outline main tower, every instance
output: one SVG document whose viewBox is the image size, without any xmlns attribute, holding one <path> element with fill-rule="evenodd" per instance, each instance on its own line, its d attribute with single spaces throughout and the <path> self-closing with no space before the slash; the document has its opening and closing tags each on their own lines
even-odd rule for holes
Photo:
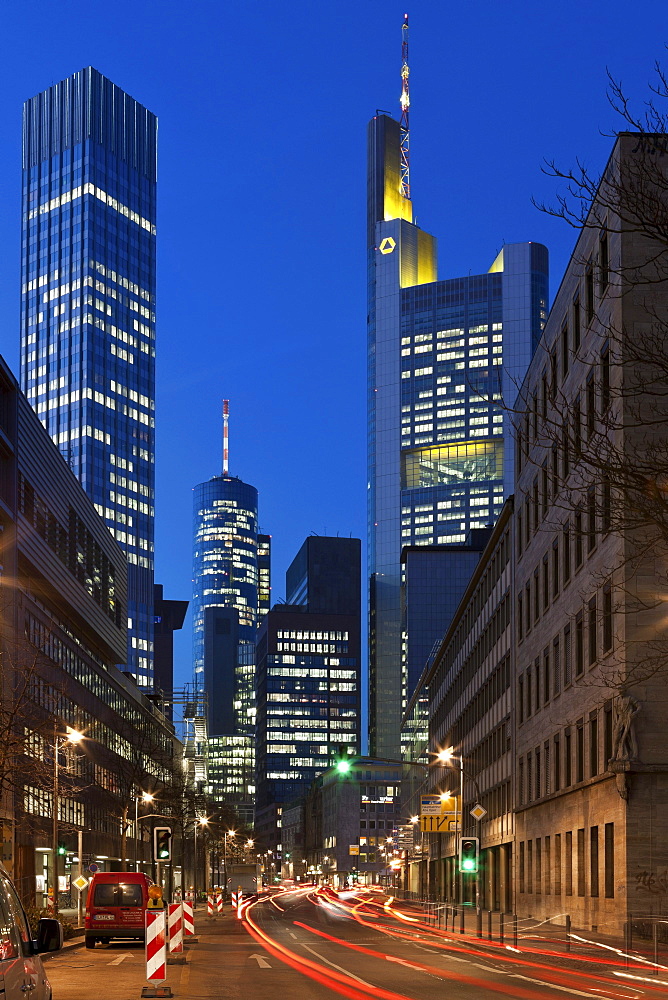
<svg viewBox="0 0 668 1000">
<path fill-rule="evenodd" d="M 126 554 L 129 566 L 129 628 L 127 669 L 144 688 L 153 684 L 154 440 L 157 130 L 157 117 L 90 66 L 26 101 L 23 111 L 23 153 L 21 291 L 21 388 Z M 83 581 L 93 593 L 99 584 L 94 573 Z"/>
<path fill-rule="evenodd" d="M 513 385 L 521 382 L 547 315 L 547 248 L 535 243 L 506 244 L 487 273 L 438 281 L 436 239 L 414 224 L 410 180 L 408 28 L 407 16 L 402 24 L 401 121 L 379 112 L 368 125 L 367 224 L 368 312 L 368 460 L 369 699 L 370 754 L 394 759 L 401 755 L 400 728 L 402 713 L 424 665 L 407 663 L 402 625 L 402 547 L 412 545 L 463 545 L 472 529 L 485 527 L 497 517 L 512 485 L 511 425 L 500 404 L 502 394 L 512 401 Z"/>
</svg>

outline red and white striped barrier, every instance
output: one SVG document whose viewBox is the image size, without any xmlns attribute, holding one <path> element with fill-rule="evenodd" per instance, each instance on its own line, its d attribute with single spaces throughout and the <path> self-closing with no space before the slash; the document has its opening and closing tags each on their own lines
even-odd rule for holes
<svg viewBox="0 0 668 1000">
<path fill-rule="evenodd" d="M 214 916 L 214 899 L 213 895 L 208 894 L 207 897 L 207 916 Z"/>
<path fill-rule="evenodd" d="M 181 903 L 173 903 L 168 905 L 168 921 L 169 949 L 170 953 L 179 953 L 183 952 L 183 909 Z"/>
<path fill-rule="evenodd" d="M 183 904 L 183 920 L 185 937 L 194 935 L 194 919 L 192 902 L 186 901 Z"/>
<path fill-rule="evenodd" d="M 242 897 L 242 892 L 231 892 L 231 903 L 232 907 L 236 909 L 240 905 Z"/>
<path fill-rule="evenodd" d="M 161 910 L 153 911 L 146 909 L 146 933 L 145 940 L 146 974 L 147 982 L 158 983 L 166 981 L 166 948 L 165 913 Z"/>
<path fill-rule="evenodd" d="M 217 909 L 217 913 L 223 913 L 223 897 L 222 892 L 219 892 L 216 897 Z"/>
</svg>

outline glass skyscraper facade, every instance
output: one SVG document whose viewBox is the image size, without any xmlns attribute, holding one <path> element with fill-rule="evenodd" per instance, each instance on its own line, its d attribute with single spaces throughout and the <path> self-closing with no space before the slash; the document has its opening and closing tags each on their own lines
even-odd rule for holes
<svg viewBox="0 0 668 1000">
<path fill-rule="evenodd" d="M 232 692 L 233 733 L 253 735 L 255 712 L 255 655 L 258 615 L 258 494 L 255 488 L 234 477 L 220 475 L 200 484 L 194 488 L 194 541 L 193 564 L 193 660 L 196 678 L 208 693 L 213 686 L 213 673 L 222 671 L 229 675 L 228 689 Z M 234 628 L 237 639 L 231 660 L 226 656 L 224 662 L 206 658 L 206 609 L 223 608 L 234 611 Z M 210 735 L 224 735 L 211 729 Z M 211 616 L 214 631 L 216 617 Z"/>
<path fill-rule="evenodd" d="M 126 554 L 129 566 L 129 644 L 126 667 L 143 687 L 153 684 L 154 441 L 157 117 L 90 66 L 25 102 L 23 116 L 22 250 L 21 255 L 21 388 Z M 93 592 L 99 584 L 94 577 L 88 583 Z"/>
<path fill-rule="evenodd" d="M 401 603 L 401 552 L 403 545 L 464 544 L 471 529 L 483 528 L 497 518 L 513 482 L 511 423 L 500 402 L 512 403 L 540 334 L 547 313 L 548 257 L 546 248 L 536 243 L 506 245 L 485 274 L 438 281 L 435 239 L 412 223 L 412 204 L 402 193 L 400 178 L 400 125 L 385 114 L 370 121 L 368 152 L 368 508 L 370 707 L 370 753 L 393 758 L 400 755 L 400 716 L 412 691 L 406 689 L 405 652 Z"/>
</svg>

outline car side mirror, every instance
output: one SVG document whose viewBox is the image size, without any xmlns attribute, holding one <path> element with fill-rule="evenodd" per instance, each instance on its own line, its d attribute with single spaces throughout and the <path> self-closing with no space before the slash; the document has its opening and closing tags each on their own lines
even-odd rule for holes
<svg viewBox="0 0 668 1000">
<path fill-rule="evenodd" d="M 63 948 L 63 929 L 61 923 L 57 920 L 50 918 L 41 918 L 38 923 L 37 938 L 35 944 L 36 953 L 54 952 Z"/>
</svg>

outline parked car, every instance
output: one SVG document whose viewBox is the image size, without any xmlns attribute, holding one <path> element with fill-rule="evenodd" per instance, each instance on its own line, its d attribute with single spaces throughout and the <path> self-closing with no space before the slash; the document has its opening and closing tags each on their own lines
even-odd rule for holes
<svg viewBox="0 0 668 1000">
<path fill-rule="evenodd" d="M 94 948 L 97 941 L 107 943 L 112 939 L 133 939 L 145 941 L 145 913 L 149 896 L 148 889 L 153 883 L 146 874 L 139 872 L 102 872 L 94 875 L 90 883 L 87 898 L 85 920 L 85 948 Z"/>
<path fill-rule="evenodd" d="M 52 992 L 39 953 L 58 951 L 63 945 L 63 928 L 57 920 L 45 918 L 39 921 L 36 941 L 32 937 L 28 921 L 15 889 L 6 871 L 0 867 L 0 996 L 5 1000 L 20 1000 L 29 994 L 33 1000 L 52 1000 Z"/>
</svg>

